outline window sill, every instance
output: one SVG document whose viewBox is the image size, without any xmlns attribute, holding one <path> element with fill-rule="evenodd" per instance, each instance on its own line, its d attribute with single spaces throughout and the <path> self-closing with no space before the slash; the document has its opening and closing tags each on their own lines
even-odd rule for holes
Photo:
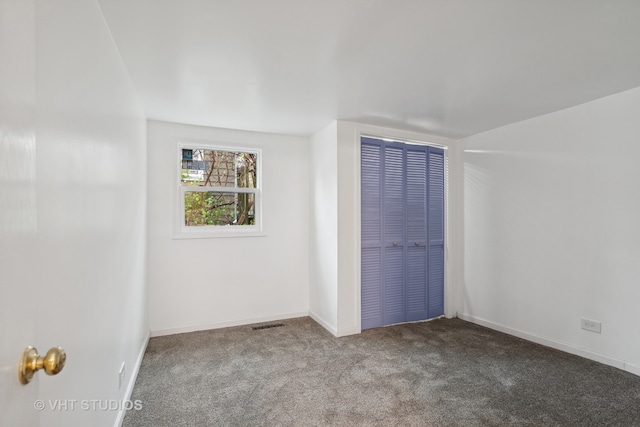
<svg viewBox="0 0 640 427">
<path fill-rule="evenodd" d="M 254 237 L 264 237 L 267 235 L 264 231 L 256 229 L 246 230 L 204 230 L 182 231 L 175 232 L 173 236 L 173 240 L 192 239 L 206 239 L 229 238 Z"/>
</svg>

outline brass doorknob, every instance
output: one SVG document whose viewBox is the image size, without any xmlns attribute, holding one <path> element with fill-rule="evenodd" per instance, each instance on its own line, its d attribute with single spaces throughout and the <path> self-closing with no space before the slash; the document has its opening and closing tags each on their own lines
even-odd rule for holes
<svg viewBox="0 0 640 427">
<path fill-rule="evenodd" d="M 45 356 L 39 356 L 37 350 L 33 346 L 28 346 L 23 352 L 19 365 L 18 372 L 19 379 L 22 384 L 26 384 L 31 381 L 35 372 L 42 369 L 49 375 L 56 375 L 64 368 L 66 360 L 66 353 L 62 347 L 54 347 L 49 350 Z"/>
</svg>

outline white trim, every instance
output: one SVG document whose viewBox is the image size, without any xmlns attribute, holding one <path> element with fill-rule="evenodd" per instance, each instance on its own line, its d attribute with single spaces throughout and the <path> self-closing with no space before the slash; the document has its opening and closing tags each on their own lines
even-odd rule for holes
<svg viewBox="0 0 640 427">
<path fill-rule="evenodd" d="M 382 136 L 378 134 L 373 134 L 365 132 L 360 133 L 360 138 L 368 138 L 381 140 L 387 142 L 397 142 L 409 145 L 413 145 L 426 146 L 437 148 L 445 150 L 445 151 L 449 149 L 449 146 L 447 145 L 431 142 L 421 139 L 399 138 L 386 136 Z"/>
<path fill-rule="evenodd" d="M 337 337 L 341 337 L 353 335 L 361 333 L 361 329 L 358 327 L 349 327 L 351 328 L 339 329 L 335 335 Z"/>
<path fill-rule="evenodd" d="M 625 369 L 626 371 L 638 376 L 640 376 L 640 366 L 632 365 L 634 364 L 625 363 Z"/>
<path fill-rule="evenodd" d="M 460 306 L 459 299 L 460 288 L 459 284 L 463 283 L 462 277 L 464 252 L 463 231 L 464 222 L 462 197 L 463 193 L 460 148 L 455 146 L 445 152 L 447 160 L 447 175 L 446 208 L 445 224 L 446 228 L 445 245 L 445 317 L 450 318 L 456 317 Z"/>
<path fill-rule="evenodd" d="M 234 193 L 245 194 L 257 194 L 257 188 L 226 187 L 212 186 L 208 187 L 194 186 L 181 186 L 180 188 L 186 192 L 218 192 L 234 194 Z"/>
<path fill-rule="evenodd" d="M 240 319 L 227 321 L 199 324 L 180 327 L 155 330 L 151 330 L 151 337 L 154 337 L 186 333 L 207 330 L 224 328 L 227 327 L 248 325 L 258 323 L 308 316 L 309 312 L 294 312 L 275 315 L 252 318 Z"/>
<path fill-rule="evenodd" d="M 263 237 L 268 236 L 263 232 L 250 230 L 246 231 L 232 230 L 228 232 L 222 232 L 218 231 L 214 232 L 202 232 L 196 231 L 190 232 L 177 233 L 172 236 L 172 240 L 193 239 L 202 239 L 225 238 L 259 237 Z"/>
<path fill-rule="evenodd" d="M 134 366 L 129 376 L 129 380 L 122 401 L 126 401 L 130 400 L 132 395 L 135 383 L 138 376 L 142 361 L 148 345 L 150 337 L 150 332 L 147 332 L 146 337 L 140 350 Z M 123 407 L 118 413 L 113 427 L 121 427 L 126 413 L 126 408 Z"/>
<path fill-rule="evenodd" d="M 395 128 L 390 128 L 376 125 L 372 125 L 355 122 L 343 121 L 337 122 L 353 126 L 358 134 L 371 135 L 378 138 L 384 138 L 402 141 L 409 141 L 422 143 L 426 143 L 440 147 L 450 147 L 454 146 L 456 141 L 454 139 L 438 136 L 424 132 L 407 131 Z"/>
<path fill-rule="evenodd" d="M 477 317 L 465 314 L 457 314 L 460 319 L 520 338 L 539 344 L 569 353 L 626 371 L 636 375 L 640 376 L 640 367 L 628 363 L 624 361 L 597 353 L 581 348 L 566 344 L 530 333 L 525 332 L 515 329 Z"/>
<path fill-rule="evenodd" d="M 191 140 L 187 138 L 181 138 L 176 141 L 176 156 L 178 161 L 176 171 L 176 189 L 174 202 L 173 239 L 200 239 L 234 237 L 260 237 L 265 236 L 264 229 L 262 207 L 263 203 L 262 198 L 263 189 L 262 180 L 262 149 L 239 146 L 231 146 L 223 144 L 219 144 L 214 141 Z M 253 153 L 257 155 L 256 188 L 218 187 L 207 187 L 183 186 L 182 182 L 180 161 L 183 149 L 197 149 L 221 151 Z M 255 204 L 254 208 L 255 216 L 255 224 L 240 226 L 206 226 L 188 227 L 184 225 L 184 196 L 185 192 L 218 192 L 254 194 Z"/>
<path fill-rule="evenodd" d="M 335 337 L 342 337 L 361 333 L 361 330 L 359 326 L 357 326 L 341 329 L 337 329 L 333 327 L 327 322 L 319 316 L 314 313 L 310 311 L 308 314 L 309 317 L 329 332 Z"/>
<path fill-rule="evenodd" d="M 310 311 L 308 314 L 309 317 L 315 321 L 334 336 L 337 338 L 338 334 L 337 330 L 333 327 L 326 321 L 318 315 Z"/>
<path fill-rule="evenodd" d="M 355 268 L 356 294 L 355 302 L 356 324 L 357 333 L 362 333 L 362 315 L 361 311 L 362 295 L 362 245 L 362 224 L 362 190 L 361 186 L 362 178 L 362 172 L 361 168 L 362 158 L 362 138 L 363 134 L 361 129 L 357 125 L 354 129 L 354 133 L 353 137 L 356 141 L 355 146 L 355 153 L 353 166 L 355 173 L 355 194 L 353 198 L 355 217 L 355 241 L 354 243 L 355 249 L 354 259 L 356 264 Z"/>
</svg>

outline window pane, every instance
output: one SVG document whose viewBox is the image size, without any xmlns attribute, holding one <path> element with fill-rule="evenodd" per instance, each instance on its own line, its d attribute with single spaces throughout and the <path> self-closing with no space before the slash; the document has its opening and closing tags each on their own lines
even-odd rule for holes
<svg viewBox="0 0 640 427">
<path fill-rule="evenodd" d="M 192 226 L 221 225 L 253 225 L 255 222 L 255 194 L 227 192 L 197 192 L 187 191 L 184 198 L 185 214 L 185 226 Z"/>
<path fill-rule="evenodd" d="M 257 188 L 257 155 L 253 153 L 200 149 L 183 149 L 181 163 L 181 184 L 185 185 L 211 187 L 215 186 L 220 187 Z"/>
</svg>

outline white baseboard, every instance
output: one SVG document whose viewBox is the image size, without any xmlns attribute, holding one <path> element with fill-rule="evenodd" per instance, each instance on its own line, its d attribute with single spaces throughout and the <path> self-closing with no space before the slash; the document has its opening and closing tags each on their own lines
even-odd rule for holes
<svg viewBox="0 0 640 427">
<path fill-rule="evenodd" d="M 337 333 L 338 333 L 336 329 L 332 326 L 320 316 L 310 311 L 309 310 L 308 316 L 310 317 L 328 331 L 334 336 L 338 337 Z"/>
<path fill-rule="evenodd" d="M 155 337 L 169 335 L 221 328 L 246 325 L 250 324 L 274 321 L 300 317 L 305 317 L 309 315 L 309 312 L 295 312 L 261 317 L 242 319 L 193 325 L 173 328 L 154 330 L 151 331 L 151 337 Z"/>
<path fill-rule="evenodd" d="M 337 329 L 329 324 L 327 321 L 320 316 L 310 311 L 308 314 L 309 317 L 319 324 L 334 336 L 339 337 L 347 336 L 361 333 L 361 330 L 357 327 L 345 328 L 341 329 Z"/>
<path fill-rule="evenodd" d="M 361 332 L 360 328 L 354 327 L 350 328 L 338 329 L 336 336 L 338 337 L 342 337 L 351 335 L 360 334 Z"/>
<path fill-rule="evenodd" d="M 569 353 L 605 364 L 631 373 L 640 376 L 640 367 L 628 363 L 624 361 L 576 347 L 569 345 L 533 334 L 525 332 L 515 329 L 477 317 L 465 314 L 457 313 L 460 319 L 511 335 L 539 344 Z"/>
<path fill-rule="evenodd" d="M 625 366 L 625 370 L 629 372 L 638 376 L 640 376 L 640 366 L 637 366 L 632 364 L 626 363 Z"/>
<path fill-rule="evenodd" d="M 130 401 L 134 387 L 140 368 L 141 364 L 149 342 L 150 337 L 150 333 L 147 333 L 146 337 L 140 350 L 133 369 L 130 374 L 127 386 L 122 401 Z M 115 422 L 114 427 L 121 427 L 126 413 L 126 408 L 123 407 L 119 412 L 116 418 Z"/>
</svg>

